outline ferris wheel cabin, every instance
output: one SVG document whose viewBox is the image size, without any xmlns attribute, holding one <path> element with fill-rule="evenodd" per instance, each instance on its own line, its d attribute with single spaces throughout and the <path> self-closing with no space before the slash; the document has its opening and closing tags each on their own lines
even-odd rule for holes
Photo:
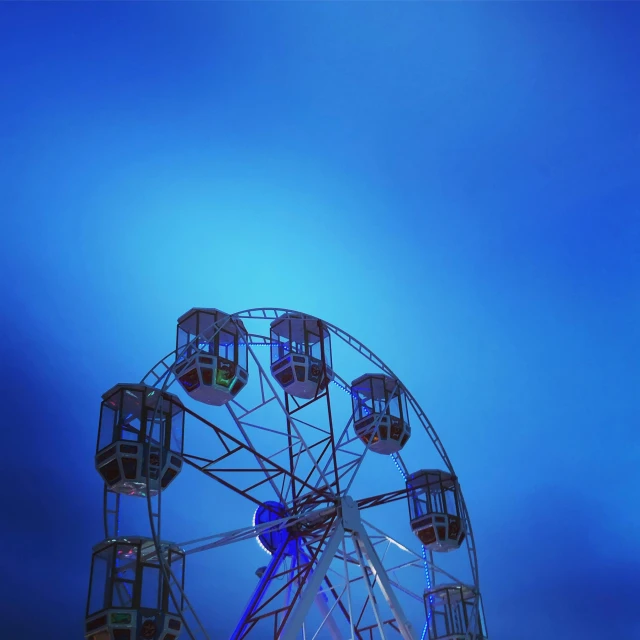
<svg viewBox="0 0 640 640">
<path fill-rule="evenodd" d="M 101 407 L 98 440 L 94 465 L 111 491 L 136 496 L 146 496 L 147 488 L 152 496 L 166 488 L 180 472 L 183 464 L 182 458 L 184 425 L 184 412 L 182 403 L 177 396 L 140 384 L 117 384 L 103 395 Z"/>
<path fill-rule="evenodd" d="M 164 578 L 153 539 L 138 537 L 128 537 L 104 541 L 95 546 L 92 554 L 90 586 L 86 612 L 84 636 L 86 640 L 177 640 L 181 635 L 183 625 L 180 616 L 183 606 L 181 592 L 184 588 L 184 552 L 174 544 L 161 543 L 165 563 L 169 567 L 175 594 L 177 593 L 177 607 L 170 593 L 169 585 Z"/>
<path fill-rule="evenodd" d="M 354 423 L 354 428 L 356 435 L 371 451 L 385 455 L 396 453 L 402 449 L 410 438 L 411 430 L 408 421 L 408 412 L 406 394 L 398 381 L 388 376 L 381 374 L 365 374 L 352 382 L 351 388 L 353 401 Z"/>
<path fill-rule="evenodd" d="M 178 359 L 175 368 L 175 374 L 179 383 L 189 396 L 198 401 L 209 405 L 222 406 L 234 398 L 248 382 L 248 352 L 246 342 L 247 333 L 243 323 L 216 309 L 205 309 L 193 308 L 178 319 L 176 347 Z"/>
<path fill-rule="evenodd" d="M 278 384 L 290 395 L 303 399 L 312 399 L 325 389 L 333 378 L 330 337 L 328 331 L 320 320 L 287 313 L 271 322 L 271 371 Z"/>
<path fill-rule="evenodd" d="M 481 611 L 479 598 L 475 590 L 470 586 L 458 584 L 447 584 L 425 590 L 424 599 L 428 623 L 428 640 L 486 640 L 486 632 Z"/>
<path fill-rule="evenodd" d="M 464 540 L 466 534 L 464 522 L 461 514 L 460 491 L 457 478 L 448 472 L 439 470 L 422 470 L 410 475 L 406 482 L 411 525 L 413 531 L 428 550 L 439 552 L 448 552 L 459 548 Z"/>
<path fill-rule="evenodd" d="M 117 384 L 102 396 L 95 466 L 106 484 L 104 507 L 106 539 L 94 547 L 84 630 L 85 640 L 181 640 L 192 635 L 183 617 L 185 551 L 173 543 L 161 542 L 158 546 L 148 537 L 120 537 L 120 495 L 157 496 L 179 475 L 183 465 L 183 445 L 186 408 L 176 395 L 142 384 Z M 248 349 L 251 341 L 243 322 L 216 309 L 193 308 L 178 319 L 176 360 L 170 371 L 189 396 L 208 405 L 222 406 L 234 399 L 248 382 Z M 299 588 L 308 577 L 300 568 L 312 564 L 306 548 L 323 533 L 328 534 L 338 516 L 346 533 L 350 531 L 357 513 L 347 497 L 338 494 L 340 504 L 324 509 L 324 491 L 320 499 L 296 492 L 292 478 L 289 492 L 283 484 L 280 492 L 294 500 L 259 502 L 253 518 L 253 533 L 261 547 L 273 556 L 268 575 L 262 566 L 255 574 L 264 580 L 261 588 L 277 575 L 271 571 L 284 556 L 298 573 Z M 342 383 L 333 370 L 330 332 L 319 318 L 288 312 L 274 319 L 273 309 L 263 310 L 262 319 L 271 322 L 269 339 L 257 337 L 270 347 L 270 371 L 286 394 L 311 401 L 325 391 L 332 379 Z M 461 547 L 470 525 L 456 476 L 444 470 L 422 470 L 407 476 L 406 487 L 412 530 L 428 552 L 447 552 Z M 379 372 L 365 374 L 353 381 L 350 390 L 355 434 L 368 450 L 385 455 L 398 453 L 410 440 L 409 407 L 417 407 L 399 380 Z M 455 584 L 432 586 L 425 556 L 428 589 L 423 592 L 428 621 L 422 636 L 430 640 L 486 640 L 481 598 L 477 587 Z M 320 589 L 316 598 L 323 619 L 332 625 L 326 592 Z M 160 504 L 148 516 L 160 525 Z M 290 419 L 289 397 L 279 403 Z M 246 410 L 253 411 L 272 399 L 262 394 L 262 403 Z M 389 582 L 384 564 L 376 575 Z M 326 402 L 330 426 L 333 422 L 331 402 Z M 226 471 L 254 471 L 240 468 L 232 463 Z M 404 463 L 394 456 L 395 462 L 405 476 Z M 222 590 L 226 581 L 212 574 Z M 243 614 L 242 623 L 248 622 L 252 610 Z M 258 458 L 258 453 L 249 442 L 248 450 Z M 282 608 L 273 611 L 277 623 Z M 234 454 L 219 437 L 228 455 Z M 119 494 L 112 502 L 109 491 Z M 256 636 L 275 637 L 276 632 Z M 344 467 L 335 462 L 336 473 Z M 378 495 L 372 504 L 383 503 Z M 475 545 L 469 544 L 470 557 Z"/>
</svg>

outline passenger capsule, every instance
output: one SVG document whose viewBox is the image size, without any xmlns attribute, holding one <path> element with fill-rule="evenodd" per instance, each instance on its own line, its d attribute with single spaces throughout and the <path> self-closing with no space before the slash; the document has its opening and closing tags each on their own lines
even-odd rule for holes
<svg viewBox="0 0 640 640">
<path fill-rule="evenodd" d="M 103 541 L 94 547 L 92 558 L 90 584 L 84 629 L 85 640 L 176 640 L 181 636 L 183 627 L 180 612 L 176 607 L 166 580 L 162 578 L 160 562 L 153 539 L 139 537 L 125 537 Z M 184 551 L 174 544 L 160 543 L 165 562 L 169 566 L 174 594 L 178 593 L 177 602 L 181 603 L 179 587 L 184 589 Z"/>
<path fill-rule="evenodd" d="M 411 527 L 424 546 L 431 551 L 446 552 L 458 549 L 464 540 L 466 534 L 464 520 L 461 513 L 460 490 L 456 477 L 445 471 L 437 470 L 422 470 L 410 475 L 406 481 Z"/>
<path fill-rule="evenodd" d="M 290 395 L 303 399 L 312 399 L 325 390 L 329 383 L 333 378 L 330 336 L 321 320 L 287 313 L 273 321 L 271 325 L 271 373 L 280 386 Z"/>
<path fill-rule="evenodd" d="M 117 384 L 103 395 L 100 414 L 99 433 L 94 465 L 111 491 L 136 496 L 147 496 L 147 487 L 152 496 L 165 489 L 181 471 L 183 460 L 184 409 L 180 399 L 174 395 L 142 384 Z"/>
<path fill-rule="evenodd" d="M 179 318 L 176 343 L 177 359 L 174 370 L 177 381 L 192 399 L 209 405 L 220 406 L 224 405 L 236 397 L 248 381 L 248 365 L 247 334 L 243 323 L 216 309 L 206 309 L 194 308 Z"/>
<path fill-rule="evenodd" d="M 353 401 L 354 423 L 355 434 L 372 452 L 383 454 L 389 454 L 396 453 L 402 449 L 410 438 L 411 430 L 408 420 L 408 412 L 406 395 L 399 381 L 382 374 L 365 374 L 352 382 L 351 388 Z"/>
</svg>

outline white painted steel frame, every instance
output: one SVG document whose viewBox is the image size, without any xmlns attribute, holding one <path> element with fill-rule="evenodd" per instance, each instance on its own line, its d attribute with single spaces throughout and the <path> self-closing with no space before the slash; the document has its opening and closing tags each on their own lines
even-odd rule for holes
<svg viewBox="0 0 640 640">
<path fill-rule="evenodd" d="M 318 475 L 317 484 L 329 488 L 331 484 L 326 477 L 327 467 L 321 468 L 303 437 L 294 420 L 287 414 L 286 409 L 270 378 L 264 370 L 252 347 L 248 346 L 249 351 L 259 371 L 261 390 L 265 382 L 272 395 L 267 401 L 262 390 L 263 403 L 276 400 L 282 409 L 300 444 L 300 454 L 304 452 L 309 458 Z M 199 336 L 182 348 L 173 351 L 155 365 L 143 379 L 142 383 L 166 391 L 174 381 L 173 372 L 183 353 L 195 343 L 205 340 Z M 298 314 L 302 319 L 315 318 L 295 311 L 275 309 L 252 309 L 233 314 L 216 324 L 214 335 L 218 332 L 229 322 L 234 322 L 247 343 L 254 339 L 262 339 L 266 342 L 266 338 L 245 332 L 235 323 L 235 319 L 257 319 L 272 320 L 284 313 Z M 392 604 L 395 597 L 390 586 L 395 583 L 387 576 L 387 572 L 378 559 L 372 562 L 370 553 L 377 558 L 374 546 L 363 529 L 353 533 L 356 543 L 356 548 L 365 553 L 376 574 L 376 579 L 384 583 L 385 594 L 391 594 Z M 385 363 L 366 347 L 352 336 L 331 324 L 322 321 L 327 329 L 374 364 L 387 375 L 399 380 Z M 284 526 L 293 518 L 284 518 L 281 522 L 269 523 L 261 528 L 250 528 L 213 536 L 218 539 L 200 547 L 187 551 L 192 553 L 255 536 L 259 530 L 276 526 Z M 413 409 L 450 473 L 454 473 L 451 463 L 433 427 L 417 402 L 406 388 L 402 387 L 407 397 L 407 402 Z M 462 493 L 460 494 L 462 513 L 467 529 L 467 544 L 476 594 L 476 607 L 481 607 L 476 555 L 470 521 Z M 110 491 L 105 489 L 104 508 L 105 534 L 118 533 L 119 493 L 112 497 L 115 501 L 115 505 L 110 505 Z M 153 508 L 152 499 L 147 490 L 147 499 L 150 522 L 156 551 L 160 548 L 160 507 L 162 491 L 158 495 L 156 512 Z M 350 623 L 353 631 L 353 617 L 351 611 L 350 585 L 348 564 L 356 562 L 354 558 L 348 559 L 343 536 L 339 536 L 336 549 L 342 544 L 344 555 Z M 248 446 L 252 447 L 243 419 L 249 414 L 237 415 L 229 405 L 229 412 Z M 178 587 L 179 597 L 184 599 L 205 638 L 208 637 L 180 584 L 172 583 Z M 353 419 L 353 415 L 340 435 L 337 448 L 345 437 L 347 445 L 354 441 L 348 439 L 348 430 Z M 287 502 L 275 483 L 268 479 L 276 495 L 284 505 Z M 163 574 L 171 585 L 171 568 L 161 561 Z M 355 469 L 348 486 L 350 486 L 364 457 L 363 453 L 353 466 Z M 396 462 L 406 471 L 406 467 L 400 455 L 393 455 Z M 428 565 L 436 572 L 444 572 L 434 564 L 432 556 Z M 178 611 L 178 599 L 170 587 L 170 594 Z M 410 638 L 409 632 L 410 626 L 404 626 L 403 637 Z M 194 639 L 193 631 L 187 626 L 183 616 L 187 633 Z M 318 589 L 327 572 L 325 571 L 319 579 Z M 349 386 L 336 376 L 337 380 L 344 383 L 345 390 L 349 390 Z M 237 407 L 243 407 L 234 400 L 231 405 Z M 294 612 L 301 611 L 300 600 Z M 163 434 L 161 429 L 159 441 L 161 447 Z M 156 422 L 155 414 L 152 420 L 152 430 Z M 328 569 L 332 558 L 326 561 Z M 467 637 L 472 638 L 472 629 Z M 316 570 L 314 578 L 321 572 Z M 159 402 L 154 411 L 158 412 Z M 418 560 L 422 560 L 418 555 L 414 554 Z M 301 614 L 293 618 L 297 621 Z M 323 562 L 327 553 L 323 553 Z M 454 577 L 450 576 L 454 581 L 459 582 Z M 162 561 L 163 554 L 158 554 Z M 474 624 L 477 616 L 473 616 Z"/>
</svg>

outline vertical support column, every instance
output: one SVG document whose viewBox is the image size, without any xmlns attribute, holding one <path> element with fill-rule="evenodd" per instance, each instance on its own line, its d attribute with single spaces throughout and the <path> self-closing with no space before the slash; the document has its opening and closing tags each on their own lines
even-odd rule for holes
<svg viewBox="0 0 640 640">
<path fill-rule="evenodd" d="M 296 607 L 288 621 L 280 640 L 296 640 L 298 634 L 301 629 L 310 608 L 315 600 L 321 585 L 325 577 L 331 563 L 343 539 L 344 533 L 344 529 L 342 523 L 338 522 L 331 536 L 311 577 L 306 584 L 305 590 L 298 601 Z"/>
<path fill-rule="evenodd" d="M 363 555 L 362 546 L 358 538 L 358 534 L 352 531 L 352 536 L 356 553 L 358 558 L 363 576 L 363 579 L 367 589 L 369 598 L 380 634 L 382 640 L 386 640 L 386 636 L 382 619 L 378 610 L 377 601 L 371 584 L 369 580 L 369 576 Z"/>
<path fill-rule="evenodd" d="M 323 618 L 323 624 L 328 630 L 332 640 L 342 640 L 342 635 L 339 630 L 333 617 L 333 611 L 338 601 L 330 608 L 327 602 L 325 593 L 319 592 L 316 596 L 315 602 Z"/>
<path fill-rule="evenodd" d="M 318 592 L 315 602 L 318 609 L 323 618 L 322 626 L 326 626 L 333 640 L 342 640 L 342 635 L 337 625 L 333 616 L 333 609 L 340 603 L 339 596 L 333 587 L 326 573 L 324 579 L 327 584 L 330 593 L 335 597 L 335 603 L 329 608 L 328 601 L 328 596 L 324 590 Z M 303 552 L 302 557 L 305 562 L 309 562 L 310 558 Z M 289 598 L 286 603 L 289 604 Z"/>
<path fill-rule="evenodd" d="M 375 577 L 376 577 L 384 597 L 392 612 L 404 640 L 415 640 L 412 626 L 405 614 L 392 588 L 386 572 L 361 522 L 353 534 L 356 544 L 358 544 L 366 556 Z"/>
<path fill-rule="evenodd" d="M 392 589 L 388 576 L 363 526 L 357 503 L 351 497 L 347 496 L 342 499 L 341 509 L 344 528 L 351 532 L 360 562 L 364 560 L 362 556 L 365 555 L 367 559 L 374 576 L 377 580 L 384 597 L 391 610 L 402 636 L 404 640 L 415 640 L 412 626 L 402 609 L 401 605 Z M 375 600 L 371 598 L 372 605 L 377 619 L 378 615 Z"/>
</svg>

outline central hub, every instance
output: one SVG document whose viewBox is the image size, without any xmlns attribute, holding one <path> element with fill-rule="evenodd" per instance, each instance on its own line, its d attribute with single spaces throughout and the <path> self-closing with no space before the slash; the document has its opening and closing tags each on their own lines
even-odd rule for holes
<svg viewBox="0 0 640 640">
<path fill-rule="evenodd" d="M 338 499 L 337 505 L 323 508 L 301 514 L 297 517 L 282 503 L 275 501 L 268 501 L 260 505 L 254 514 L 253 521 L 253 527 L 274 523 L 292 517 L 289 523 L 274 524 L 273 528 L 263 528 L 256 537 L 259 545 L 272 556 L 281 546 L 286 544 L 284 555 L 294 556 L 301 545 L 304 545 L 306 536 L 312 537 L 329 524 L 338 515 L 346 531 L 358 531 L 361 527 L 361 520 L 358 505 L 351 497 L 346 496 Z"/>
<path fill-rule="evenodd" d="M 272 555 L 291 537 L 293 532 L 292 527 L 277 527 L 264 529 L 257 537 L 258 542 L 263 549 L 268 553 Z M 267 501 L 259 506 L 254 515 L 253 522 L 254 527 L 281 520 L 290 516 L 291 514 L 282 503 L 274 501 Z M 298 540 L 297 536 L 289 540 L 284 551 L 285 555 L 295 555 Z"/>
</svg>

